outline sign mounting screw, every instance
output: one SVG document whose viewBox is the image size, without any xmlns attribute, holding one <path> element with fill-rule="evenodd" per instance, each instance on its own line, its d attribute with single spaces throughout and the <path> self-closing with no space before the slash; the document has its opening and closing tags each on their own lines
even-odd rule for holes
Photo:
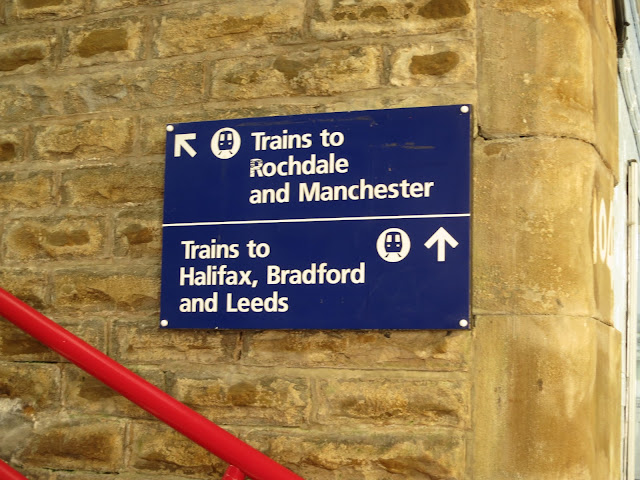
<svg viewBox="0 0 640 480">
<path fill-rule="evenodd" d="M 169 324 L 168 320 L 164 319 L 162 321 L 161 319 L 160 325 L 163 327 L 167 327 Z"/>
<path fill-rule="evenodd" d="M 462 107 L 461 105 L 460 111 L 463 113 L 468 113 L 470 109 L 469 110 L 469 106 L 465 105 L 463 105 Z"/>
<path fill-rule="evenodd" d="M 465 319 L 461 319 L 459 322 L 460 327 L 465 328 L 469 325 L 468 321 Z"/>
</svg>

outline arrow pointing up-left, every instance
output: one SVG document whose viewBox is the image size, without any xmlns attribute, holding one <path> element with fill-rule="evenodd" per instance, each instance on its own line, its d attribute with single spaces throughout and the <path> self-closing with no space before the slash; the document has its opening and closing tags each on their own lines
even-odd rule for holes
<svg viewBox="0 0 640 480">
<path fill-rule="evenodd" d="M 196 133 L 188 133 L 186 134 L 175 134 L 174 153 L 174 157 L 178 157 L 181 156 L 181 150 L 183 149 L 193 158 L 197 153 L 191 146 L 188 142 L 188 140 L 196 140 Z"/>
</svg>

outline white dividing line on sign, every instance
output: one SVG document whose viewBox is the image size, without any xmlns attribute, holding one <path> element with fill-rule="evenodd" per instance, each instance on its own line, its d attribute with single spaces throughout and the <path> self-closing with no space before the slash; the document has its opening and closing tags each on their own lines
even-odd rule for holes
<svg viewBox="0 0 640 480">
<path fill-rule="evenodd" d="M 368 220 L 387 220 L 408 219 L 431 218 L 447 218 L 470 217 L 469 213 L 461 214 L 434 214 L 416 215 L 394 216 L 374 216 L 352 217 L 305 218 L 295 219 L 240 220 L 233 221 L 209 222 L 175 223 L 163 224 L 163 227 L 177 227 L 200 226 L 227 225 L 265 224 L 282 223 L 303 223 L 318 222 L 341 221 Z"/>
</svg>

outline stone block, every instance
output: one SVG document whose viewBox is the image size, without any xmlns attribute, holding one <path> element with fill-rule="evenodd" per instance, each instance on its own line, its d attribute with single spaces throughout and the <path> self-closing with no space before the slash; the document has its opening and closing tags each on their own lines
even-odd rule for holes
<svg viewBox="0 0 640 480">
<path fill-rule="evenodd" d="M 587 143 L 595 140 L 593 114 L 595 106 L 592 67 L 591 39 L 589 27 L 575 2 L 544 1 L 540 2 L 514 2 L 510 0 L 497 2 L 480 10 L 479 23 L 478 56 L 480 60 L 478 80 L 479 100 L 477 115 L 484 135 L 489 137 L 546 135 L 584 139 Z"/>
<path fill-rule="evenodd" d="M 463 428 L 468 427 L 469 414 L 470 384 L 465 378 L 448 374 L 446 379 L 439 374 L 425 375 L 394 374 L 393 377 L 376 375 L 375 377 L 359 372 L 352 372 L 347 375 L 343 374 L 336 378 L 319 380 L 318 385 L 319 406 L 317 412 L 318 421 L 322 424 L 339 425 L 360 425 L 364 424 L 385 425 L 430 425 Z"/>
<path fill-rule="evenodd" d="M 339 430 L 334 429 L 330 432 L 302 434 L 288 430 L 252 431 L 247 435 L 247 442 L 304 478 L 319 480 L 336 480 L 344 478 L 363 480 L 422 480 L 426 478 L 441 479 L 464 479 L 465 445 L 465 435 L 464 431 L 406 428 L 400 430 L 387 428 L 383 431 L 369 428 L 365 431 Z"/>
<path fill-rule="evenodd" d="M 620 424 L 620 378 L 617 363 L 619 359 L 619 333 L 591 318 L 556 316 L 479 316 L 475 330 L 475 366 L 477 372 L 472 403 L 474 407 L 474 459 L 471 463 L 471 477 L 478 480 L 506 480 L 516 478 L 534 478 L 545 480 L 564 478 L 617 478 L 617 473 L 610 475 L 610 467 L 618 464 L 620 455 L 617 431 Z"/>
<path fill-rule="evenodd" d="M 19 460 L 34 466 L 60 470 L 84 470 L 102 472 L 116 472 L 122 467 L 124 454 L 124 442 L 125 426 L 124 422 L 103 418 L 97 420 L 90 417 L 69 421 L 55 421 L 51 423 L 41 422 L 37 427 L 34 436 L 23 451 L 18 456 Z"/>
<path fill-rule="evenodd" d="M 133 324 L 118 322 L 113 327 L 110 350 L 116 360 L 124 363 L 147 364 L 161 364 L 165 362 L 183 361 L 198 364 L 222 364 L 234 362 L 239 345 L 238 332 L 217 332 L 198 330 L 194 331 L 166 330 L 159 330 L 158 319 L 150 319 L 146 321 Z"/>
<path fill-rule="evenodd" d="M 112 63 L 121 63 L 143 59 L 145 52 L 144 38 L 145 32 L 145 25 L 142 17 L 121 17 L 87 23 L 77 26 L 68 27 L 65 31 L 61 67 L 73 67 Z"/>
<path fill-rule="evenodd" d="M 439 371 L 467 371 L 470 360 L 469 356 L 470 336 L 468 332 L 420 331 L 371 331 L 353 332 L 343 331 L 325 332 L 303 331 L 267 331 L 246 334 L 246 350 L 241 361 L 248 365 L 303 367 L 319 367 L 328 366 L 335 368 L 413 369 Z"/>
<path fill-rule="evenodd" d="M 46 346 L 24 332 L 3 318 L 0 322 L 0 357 L 3 361 L 14 362 L 66 362 L 68 361 Z M 55 322 L 61 326 L 91 345 L 104 353 L 106 352 L 106 330 L 102 320 L 84 319 L 83 323 L 71 322 L 67 320 Z"/>
<path fill-rule="evenodd" d="M 127 209 L 118 214 L 116 220 L 115 255 L 119 257 L 140 258 L 146 258 L 155 263 L 160 263 L 160 258 L 162 246 L 162 207 L 159 205 L 143 208 Z"/>
<path fill-rule="evenodd" d="M 64 407 L 82 414 L 116 416 L 130 418 L 154 418 L 148 413 L 131 401 L 74 365 L 67 365 L 63 367 L 62 382 L 62 391 Z M 156 368 L 146 367 L 132 367 L 132 371 L 159 388 L 164 391 L 164 377 L 163 372 Z"/>
<path fill-rule="evenodd" d="M 474 15 L 473 2 L 469 0 L 432 0 L 425 2 L 410 2 L 395 0 L 365 0 L 360 2 L 324 0 L 317 0 L 311 21 L 311 32 L 314 37 L 323 40 L 338 40 L 363 37 L 396 36 L 433 34 L 456 30 L 474 28 Z"/>
<path fill-rule="evenodd" d="M 26 74 L 54 67 L 56 48 L 59 42 L 56 30 L 52 28 L 41 28 L 36 30 L 12 31 L 0 34 L 0 76 L 16 73 Z"/>
<path fill-rule="evenodd" d="M 183 63 L 156 65 L 146 68 L 115 68 L 111 71 L 96 73 L 92 75 L 74 76 L 64 79 L 62 98 L 65 112 L 70 114 L 79 113 L 140 110 L 145 108 L 162 107 L 169 107 L 173 105 L 182 105 L 187 98 L 189 103 L 197 103 L 204 99 L 204 69 L 202 64 L 196 61 Z M 0 102 L 2 98 L 0 90 Z"/>
<path fill-rule="evenodd" d="M 610 275 L 593 265 L 593 221 L 592 206 L 597 183 L 612 186 L 612 179 L 601 169 L 596 168 L 600 163 L 598 153 L 592 146 L 577 140 L 545 138 L 497 141 L 476 140 L 474 157 L 473 276 L 473 312 L 481 313 L 558 314 L 599 317 L 610 321 Z"/>
<path fill-rule="evenodd" d="M 304 20 L 305 2 L 301 0 L 268 0 L 257 3 L 246 0 L 233 0 L 205 8 L 200 7 L 196 9 L 173 11 L 166 12 L 155 21 L 154 29 L 156 33 L 154 39 L 155 54 L 159 57 L 176 56 L 214 50 L 221 51 L 236 49 L 250 50 L 264 47 L 300 37 Z"/>
<path fill-rule="evenodd" d="M 149 475 L 144 473 L 134 472 L 126 472 L 122 471 L 117 474 L 101 474 L 82 472 L 57 472 L 53 473 L 54 476 L 50 479 L 42 479 L 45 480 L 149 480 Z M 189 477 L 173 475 L 161 475 L 153 474 L 153 480 L 192 480 L 193 477 Z M 39 480 L 36 478 L 32 479 L 28 477 L 32 480 Z"/>
<path fill-rule="evenodd" d="M 73 270 L 57 270 L 53 277 L 53 306 L 57 309 L 76 311 L 155 311 L 159 305 L 159 281 L 157 269 L 153 268 L 130 268 L 126 269 L 98 268 L 94 267 L 90 269 L 85 268 Z"/>
<path fill-rule="evenodd" d="M 134 129 L 134 121 L 130 118 L 117 118 L 110 117 L 102 119 L 93 119 L 71 124 L 59 124 L 36 127 L 33 154 L 34 160 L 55 161 L 70 159 L 77 160 L 92 160 L 118 158 L 129 156 L 133 145 Z"/>
<path fill-rule="evenodd" d="M 365 46 L 345 49 L 335 49 L 299 50 L 277 55 L 225 59 L 214 62 L 212 68 L 212 82 L 211 95 L 213 99 L 224 100 L 287 96 L 326 96 L 344 92 L 375 88 L 380 85 L 382 72 L 382 52 L 379 47 Z"/>
<path fill-rule="evenodd" d="M 25 359 L 29 361 L 58 361 L 62 358 L 46 346 L 24 332 L 8 321 L 0 317 L 0 358 L 9 361 L 21 361 Z"/>
<path fill-rule="evenodd" d="M 58 407 L 60 402 L 60 370 L 57 365 L 35 364 L 18 364 L 0 363 L 0 399 L 7 399 L 20 401 L 23 412 L 31 413 L 53 407 Z"/>
<path fill-rule="evenodd" d="M 135 7 L 142 7 L 162 5 L 168 5 L 181 2 L 181 0 L 95 0 L 93 3 L 94 12 L 104 12 Z"/>
<path fill-rule="evenodd" d="M 105 219 L 98 217 L 64 217 L 60 218 L 52 217 L 21 218 L 7 222 L 4 238 L 3 247 L 5 259 L 9 262 L 17 263 L 36 260 L 55 260 L 85 257 L 102 257 L 104 253 L 104 248 L 106 233 Z"/>
<path fill-rule="evenodd" d="M 0 132 L 0 166 L 16 163 L 21 161 L 24 159 L 25 145 L 25 128 L 8 128 Z"/>
<path fill-rule="evenodd" d="M 0 172 L 0 211 L 27 208 L 35 208 L 54 205 L 53 194 L 53 182 L 52 173 L 44 171 L 34 172 Z"/>
<path fill-rule="evenodd" d="M 17 469 L 30 480 L 56 480 L 55 474 L 45 469 L 29 467 L 18 466 Z"/>
<path fill-rule="evenodd" d="M 77 17 L 86 12 L 87 0 L 16 0 L 10 18 L 14 18 L 17 20 L 36 20 L 36 21 Z"/>
<path fill-rule="evenodd" d="M 19 398 L 8 398 L 5 394 L 0 396 L 0 431 L 3 433 L 0 436 L 0 459 L 8 462 L 12 458 L 14 453 L 21 449 L 28 440 L 32 433 L 34 420 L 34 408 L 28 404 L 25 405 Z"/>
<path fill-rule="evenodd" d="M 112 165 L 95 167 L 81 168 L 63 173 L 61 191 L 63 205 L 88 207 L 86 206 L 110 207 L 115 205 L 151 203 L 162 199 L 164 187 L 163 165 L 152 163 L 141 163 L 135 165 L 119 166 Z"/>
<path fill-rule="evenodd" d="M 148 422 L 134 422 L 131 427 L 132 443 L 132 449 L 130 461 L 130 467 L 138 471 L 146 472 L 155 476 L 165 474 L 176 474 L 199 478 L 221 478 L 227 466 L 225 462 L 179 433 L 166 426 Z"/>
<path fill-rule="evenodd" d="M 405 46 L 397 48 L 391 56 L 391 68 L 390 83 L 394 86 L 434 86 L 446 84 L 475 84 L 476 73 L 474 39 L 448 39 L 444 38 L 440 41 L 429 41 L 422 44 Z"/>
<path fill-rule="evenodd" d="M 618 128 L 613 127 L 618 124 L 618 103 L 615 98 L 618 91 L 618 74 L 617 41 L 613 19 L 613 2 L 598 1 L 594 3 L 594 10 L 592 14 L 584 13 L 590 26 L 591 38 L 592 72 L 594 88 L 594 109 L 592 113 L 592 120 L 595 126 L 595 143 L 601 152 L 604 161 L 612 171 L 617 179 L 619 178 L 618 145 Z M 583 9 L 588 9 L 590 2 L 580 2 Z"/>
<path fill-rule="evenodd" d="M 333 98 L 321 99 L 322 103 L 314 107 L 314 112 L 327 112 L 389 108 L 410 108 L 440 105 L 469 104 L 473 105 L 477 104 L 477 93 L 474 85 L 466 84 L 462 85 L 454 84 L 450 85 L 423 87 L 387 87 L 376 90 L 373 95 L 371 91 L 355 92 Z"/>
<path fill-rule="evenodd" d="M 44 85 L 29 78 L 13 83 L 6 83 L 0 84 L 0 109 L 3 113 L 3 121 L 10 123 L 25 122 L 37 118 L 49 115 L 57 115 L 63 111 L 62 105 L 56 100 L 59 93 L 57 89 L 57 85 Z"/>
<path fill-rule="evenodd" d="M 51 472 L 41 468 L 26 467 L 22 465 L 17 465 L 12 465 L 12 467 L 24 476 L 30 480 L 55 480 L 55 478 Z M 11 461 L 7 462 L 11 465 Z"/>
<path fill-rule="evenodd" d="M 0 287 L 7 291 L 32 307 L 36 309 L 43 309 L 47 304 L 47 276 L 44 272 L 32 269 L 18 268 L 0 267 Z"/>
<path fill-rule="evenodd" d="M 2 431 L 0 438 L 0 458 L 11 465 L 10 460 L 16 452 L 21 449 L 32 435 L 34 419 L 34 412 L 33 407 L 27 407 L 18 399 L 0 398 L 0 431 Z M 24 471 L 24 469 L 13 466 L 19 471 Z"/>
<path fill-rule="evenodd" d="M 269 375 L 233 373 L 218 375 L 205 374 L 198 371 L 180 371 L 170 376 L 168 393 L 205 416 L 212 419 L 217 423 L 250 425 L 257 424 L 292 426 L 304 424 L 309 413 L 311 392 L 308 379 L 270 372 Z"/>
</svg>

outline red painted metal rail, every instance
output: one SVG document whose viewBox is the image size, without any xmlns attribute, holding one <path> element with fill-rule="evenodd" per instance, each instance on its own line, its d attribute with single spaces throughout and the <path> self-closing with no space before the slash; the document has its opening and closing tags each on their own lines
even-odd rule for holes
<svg viewBox="0 0 640 480">
<path fill-rule="evenodd" d="M 7 464 L 0 460 L 0 479 L 5 480 L 29 480 Z"/>
<path fill-rule="evenodd" d="M 302 478 L 231 434 L 116 362 L 4 290 L 0 287 L 0 315 L 24 331 L 144 409 L 162 421 L 231 465 L 223 478 L 231 480 L 243 480 L 246 475 L 255 480 L 303 480 Z M 12 480 L 24 480 L 23 476 L 15 477 L 8 476 Z"/>
</svg>

